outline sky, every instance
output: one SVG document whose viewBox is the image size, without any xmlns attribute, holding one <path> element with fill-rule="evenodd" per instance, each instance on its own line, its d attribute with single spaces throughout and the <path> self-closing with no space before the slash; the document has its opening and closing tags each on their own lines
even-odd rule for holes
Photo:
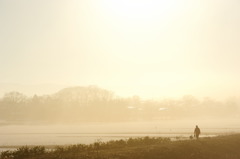
<svg viewBox="0 0 240 159">
<path fill-rule="evenodd" d="M 51 93 L 64 87 L 96 85 L 102 88 L 111 90 L 120 96 L 127 96 L 138 95 L 144 98 L 177 97 L 189 94 L 199 97 L 209 96 L 215 98 L 224 98 L 230 96 L 240 96 L 240 39 L 240 0 L 167 0 L 83 0 L 0 0 L 0 95 L 11 90 L 18 90 L 24 93 Z"/>
</svg>

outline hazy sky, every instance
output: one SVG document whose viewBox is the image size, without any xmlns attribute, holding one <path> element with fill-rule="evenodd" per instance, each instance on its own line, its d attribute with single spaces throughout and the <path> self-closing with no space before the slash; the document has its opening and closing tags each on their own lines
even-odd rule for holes
<svg viewBox="0 0 240 159">
<path fill-rule="evenodd" d="M 240 0 L 234 0 L 104 0 L 0 0 L 0 82 L 2 86 L 13 83 L 24 85 L 31 85 L 54 84 L 71 86 L 78 85 L 84 86 L 89 85 L 94 85 L 111 90 L 122 96 L 137 95 L 148 98 L 155 97 L 174 97 L 189 94 L 197 96 L 208 96 L 217 97 L 240 96 Z"/>
</svg>

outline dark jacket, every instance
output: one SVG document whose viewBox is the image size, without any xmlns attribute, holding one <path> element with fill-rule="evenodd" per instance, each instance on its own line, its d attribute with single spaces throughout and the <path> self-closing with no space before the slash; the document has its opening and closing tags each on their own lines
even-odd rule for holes
<svg viewBox="0 0 240 159">
<path fill-rule="evenodd" d="M 201 133 L 199 128 L 197 126 L 194 131 L 194 134 L 200 134 Z"/>
</svg>

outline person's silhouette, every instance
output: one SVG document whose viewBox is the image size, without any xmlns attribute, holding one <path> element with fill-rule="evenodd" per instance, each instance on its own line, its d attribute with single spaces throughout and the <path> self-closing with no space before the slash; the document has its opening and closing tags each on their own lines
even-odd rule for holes
<svg viewBox="0 0 240 159">
<path fill-rule="evenodd" d="M 197 140 L 198 139 L 201 132 L 198 126 L 196 124 L 196 127 L 194 131 L 194 138 L 195 136 Z"/>
</svg>

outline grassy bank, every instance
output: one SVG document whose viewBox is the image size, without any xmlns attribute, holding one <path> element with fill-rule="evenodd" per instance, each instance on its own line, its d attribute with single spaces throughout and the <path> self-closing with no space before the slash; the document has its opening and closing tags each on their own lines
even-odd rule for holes
<svg viewBox="0 0 240 159">
<path fill-rule="evenodd" d="M 222 136 L 210 138 L 202 138 L 197 140 L 172 141 L 167 138 L 151 138 L 147 137 L 124 140 L 111 141 L 107 142 L 97 142 L 93 144 L 89 145 L 83 145 L 59 146 L 55 149 L 51 151 L 46 151 L 46 148 L 41 146 L 31 147 L 22 147 L 17 150 L 13 151 L 6 151 L 1 154 L 1 159 L 8 159 L 12 158 L 17 159 L 239 159 L 240 157 L 240 134 L 235 134 L 237 135 Z"/>
</svg>

